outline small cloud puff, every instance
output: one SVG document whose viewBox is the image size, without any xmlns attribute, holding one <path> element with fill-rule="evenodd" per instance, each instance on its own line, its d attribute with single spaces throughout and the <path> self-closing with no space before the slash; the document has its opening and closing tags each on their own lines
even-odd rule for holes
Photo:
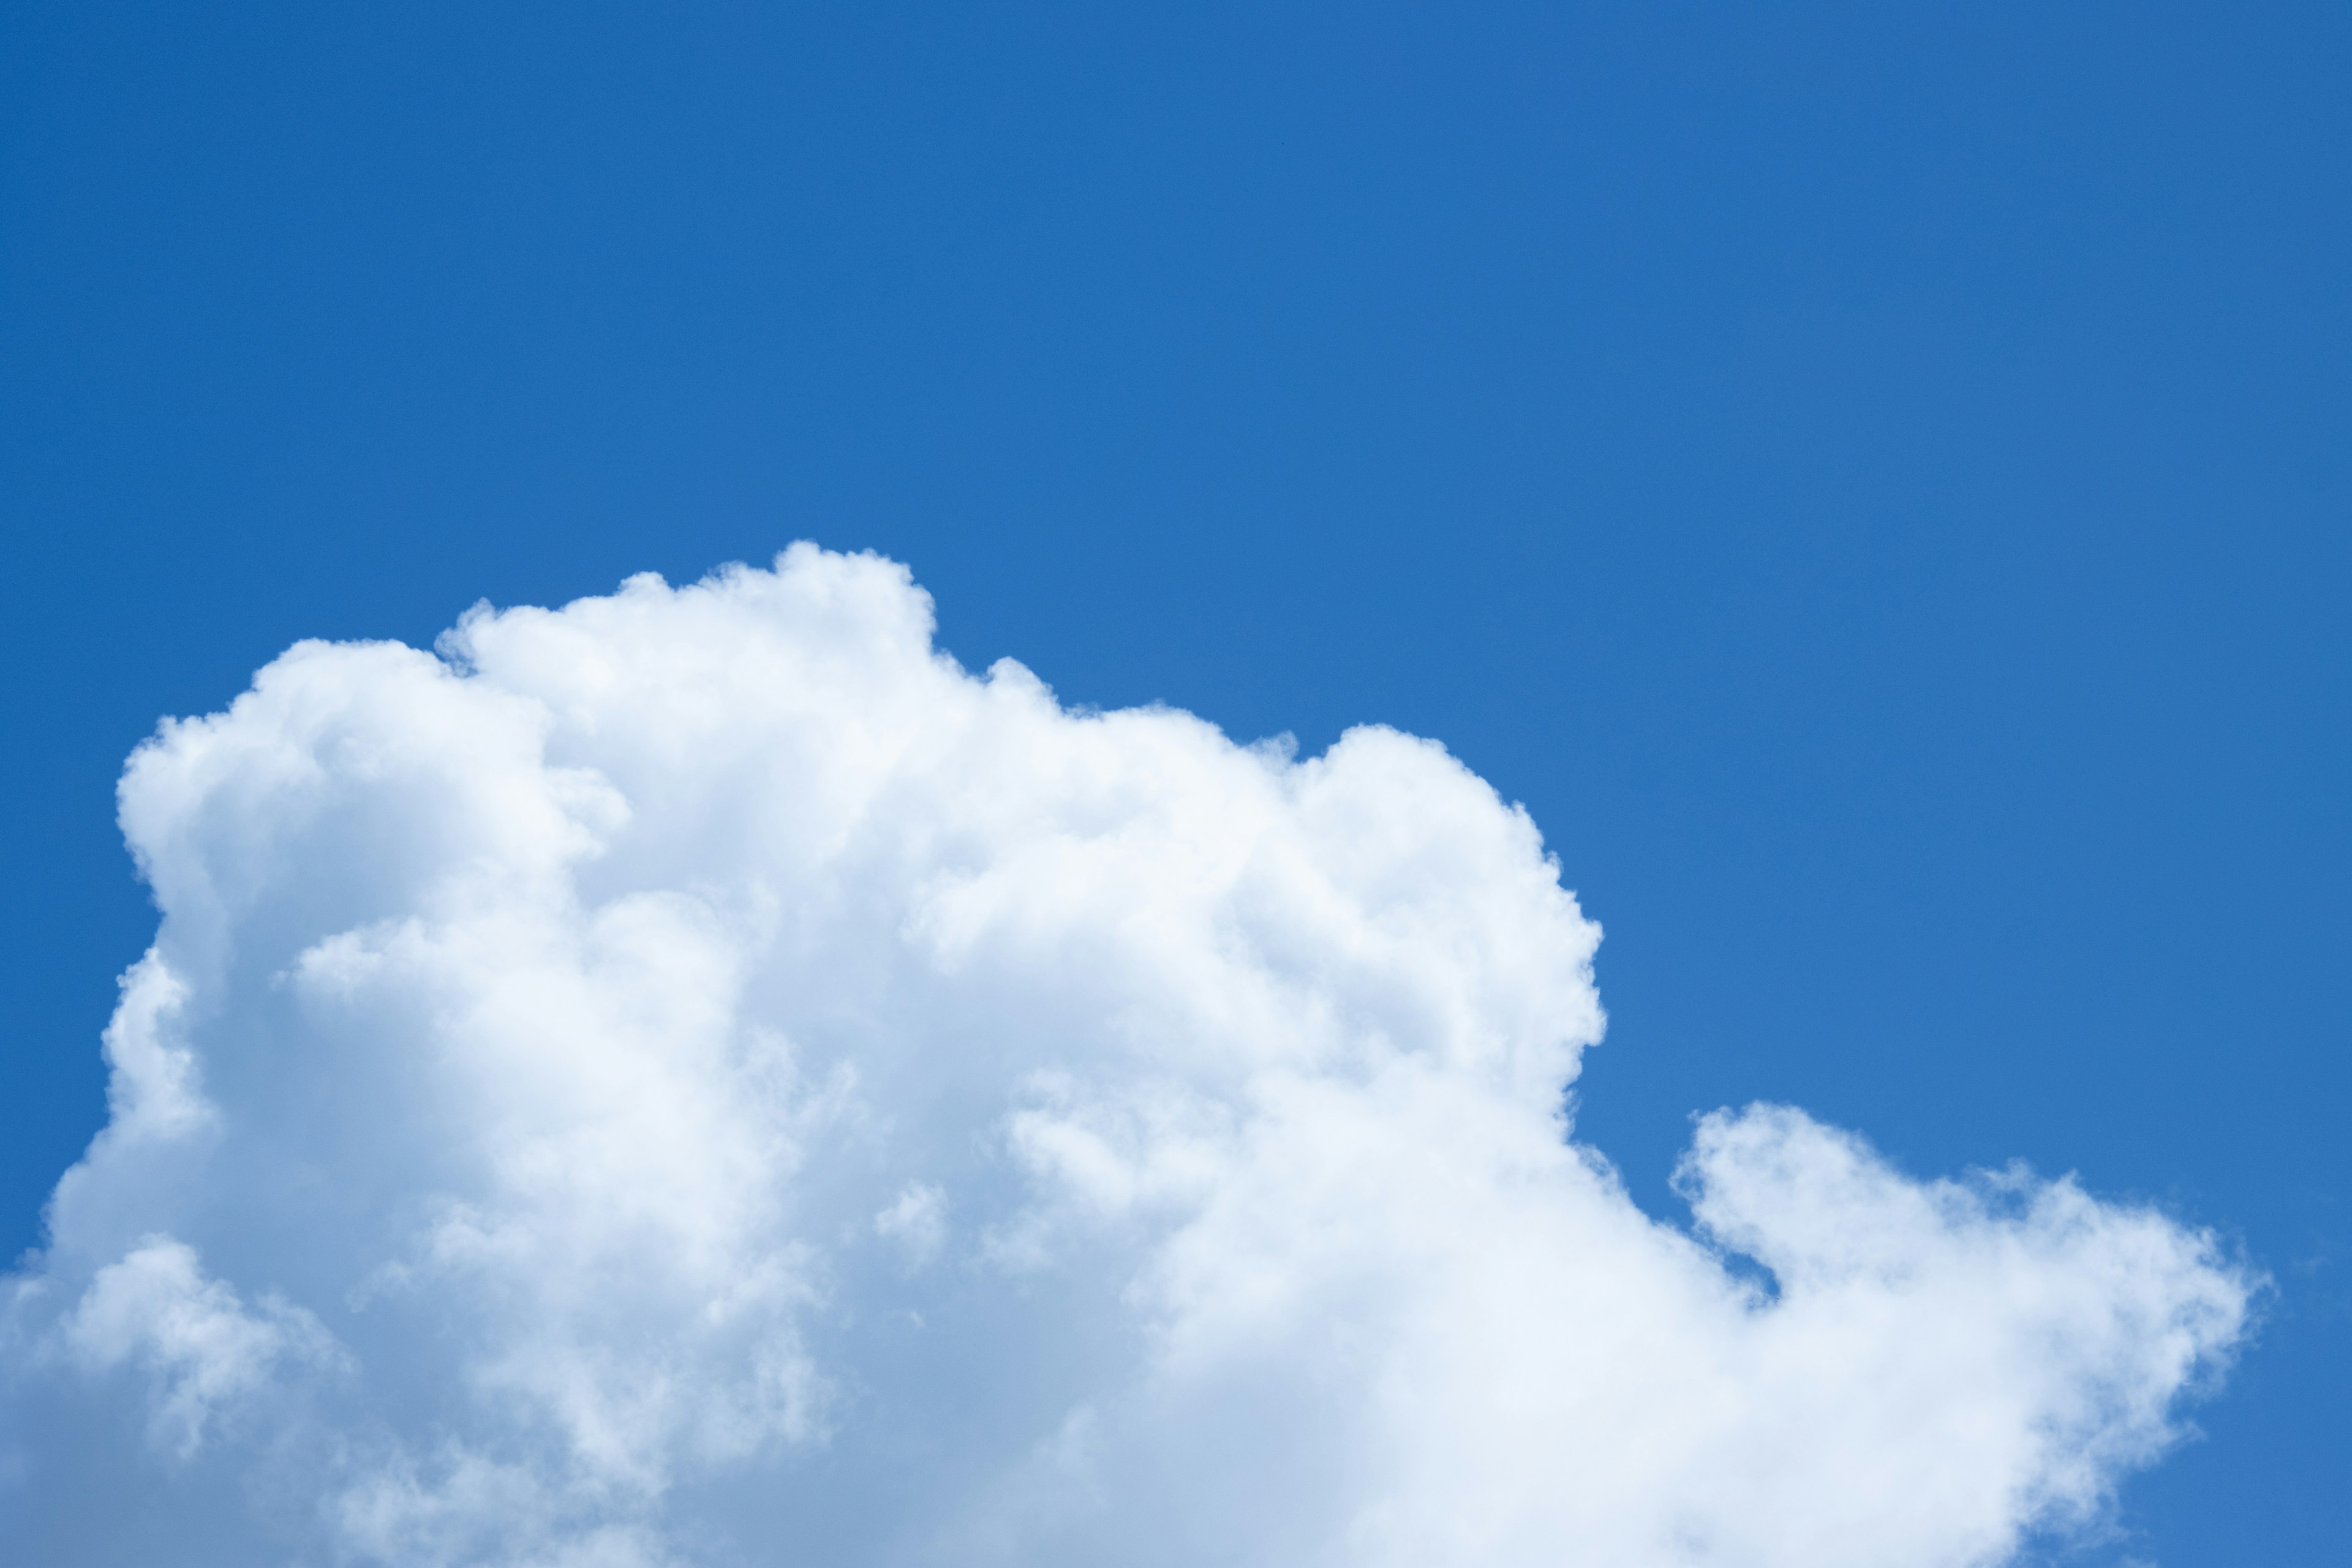
<svg viewBox="0 0 2352 1568">
<path fill-rule="evenodd" d="M 48 1247 L 0 1296 L 0 1530 L 64 1567 L 131 1560 L 691 1568 L 793 1554 L 848 1564 L 1843 1565 L 2000 1563 L 2035 1532 L 2095 1524 L 2122 1475 L 2158 1458 L 2246 1329 L 2251 1280 L 2200 1232 L 2021 1173 L 1922 1184 L 1792 1109 L 1707 1116 L 1678 1177 L 1696 1228 L 1653 1224 L 1561 1121 L 1562 1093 L 1603 1024 L 1590 970 L 1597 942 L 1528 818 L 1433 743 L 1373 727 L 1304 761 L 1170 710 L 1070 711 L 1018 664 L 971 676 L 933 648 L 930 601 L 895 563 L 803 547 L 681 590 L 647 576 L 561 609 L 475 610 L 430 654 L 389 644 L 296 646 L 222 714 L 167 723 L 123 775 L 121 820 L 163 919 L 107 1035 L 114 1121 L 56 1191 Z"/>
<path fill-rule="evenodd" d="M 248 1311 L 231 1287 L 205 1276 L 194 1250 L 167 1237 L 149 1237 L 119 1260 L 98 1268 L 79 1300 L 60 1321 L 59 1339 L 79 1369 L 106 1374 L 130 1363 L 142 1368 L 153 1386 L 148 1436 L 153 1446 L 181 1461 L 194 1457 L 215 1417 L 270 1382 L 285 1360 L 331 1369 L 340 1362 L 340 1349 L 312 1314 L 268 1296 L 257 1312 Z"/>
<path fill-rule="evenodd" d="M 919 1268 L 929 1263 L 939 1252 L 946 1235 L 945 1195 L 939 1187 L 914 1181 L 902 1189 L 894 1201 L 874 1216 L 876 1233 L 898 1244 L 911 1266 Z"/>
</svg>

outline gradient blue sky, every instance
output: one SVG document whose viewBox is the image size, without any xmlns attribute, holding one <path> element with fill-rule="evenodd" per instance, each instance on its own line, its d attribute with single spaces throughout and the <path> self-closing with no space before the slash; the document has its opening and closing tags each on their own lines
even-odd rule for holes
<svg viewBox="0 0 2352 1568">
<path fill-rule="evenodd" d="M 0 492 L 6 521 L 0 1246 L 33 1246 L 41 1198 L 102 1117 L 97 1033 L 152 920 L 110 821 L 113 775 L 159 715 L 215 709 L 297 637 L 429 638 L 473 600 L 559 602 L 650 568 L 681 579 L 803 536 L 901 557 L 940 598 L 943 640 L 972 667 L 1014 653 L 1074 701 L 1184 705 L 1244 737 L 1289 729 L 1311 750 L 1369 719 L 1436 735 L 1536 816 L 1607 937 L 1599 975 L 1613 1026 L 1583 1080 L 1580 1124 L 1658 1214 L 1693 1111 L 1767 1096 L 1864 1130 L 1915 1171 L 2021 1158 L 2221 1228 L 2277 1279 L 2268 1328 L 2189 1448 L 2126 1494 L 2128 1536 L 2088 1556 L 2188 1568 L 2335 1563 L 2352 1407 L 2346 884 L 2352 574 L 2352 13 L 2313 5 L 805 7 L 327 4 L 198 14 L 169 5 L 17 5 L 0 17 Z"/>
</svg>

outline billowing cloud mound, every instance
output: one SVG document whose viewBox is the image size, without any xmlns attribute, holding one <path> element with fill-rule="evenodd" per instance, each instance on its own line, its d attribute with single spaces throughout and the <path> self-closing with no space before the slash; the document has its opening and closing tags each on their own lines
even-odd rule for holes
<svg viewBox="0 0 2352 1568">
<path fill-rule="evenodd" d="M 1072 713 L 1015 663 L 973 678 L 931 649 L 929 602 L 897 565 L 803 548 L 681 591 L 640 577 L 606 600 L 469 616 L 434 656 L 395 645 L 295 647 L 223 715 L 167 725 L 123 778 L 121 822 L 164 917 L 108 1032 L 113 1121 L 56 1190 L 48 1249 L 10 1278 L 0 1331 L 0 1533 L 43 1564 L 1172 1564 L 1867 1567 L 1999 1563 L 2032 1530 L 2095 1520 L 2116 1479 L 2176 1436 L 2175 1403 L 2243 1333 L 2250 1283 L 2199 1233 L 2019 1173 L 1922 1184 L 1792 1110 L 1709 1116 L 1681 1172 L 1696 1236 L 1651 1223 L 1562 1121 L 1563 1090 L 1602 1024 L 1589 970 L 1596 942 L 1528 819 L 1432 742 L 1367 728 L 1306 763 L 1170 710 Z"/>
</svg>

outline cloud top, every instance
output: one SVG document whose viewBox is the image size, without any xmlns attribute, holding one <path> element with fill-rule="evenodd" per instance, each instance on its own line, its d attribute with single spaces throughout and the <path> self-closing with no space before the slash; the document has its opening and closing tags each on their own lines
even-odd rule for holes
<svg viewBox="0 0 2352 1568">
<path fill-rule="evenodd" d="M 222 714 L 167 723 L 125 771 L 121 820 L 163 919 L 106 1036 L 114 1118 L 52 1200 L 49 1247 L 7 1280 L 0 1342 L 0 1528 L 60 1565 L 142 1560 L 625 1568 L 807 1561 L 843 1564 L 1861 1565 L 2000 1563 L 2034 1531 L 2095 1525 L 2119 1478 L 2179 1437 L 2178 1406 L 2244 1335 L 2251 1283 L 2201 1233 L 2018 1171 L 1922 1184 L 1792 1109 L 1709 1115 L 1678 1174 L 1696 1227 L 1654 1224 L 1563 1121 L 1563 1092 L 1603 1023 L 1591 973 L 1596 941 L 1529 819 L 1433 742 L 1369 727 L 1306 761 L 1168 710 L 1072 712 L 1017 663 L 971 675 L 932 647 L 930 601 L 894 563 L 800 547 L 682 589 L 648 576 L 559 610 L 477 608 L 431 654 L 392 644 L 297 645 Z"/>
</svg>

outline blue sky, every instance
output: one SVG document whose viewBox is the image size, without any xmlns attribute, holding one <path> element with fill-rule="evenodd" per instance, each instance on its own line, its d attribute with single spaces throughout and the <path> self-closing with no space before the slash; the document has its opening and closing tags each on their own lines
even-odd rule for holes
<svg viewBox="0 0 2352 1568">
<path fill-rule="evenodd" d="M 2346 1217 L 2346 937 L 2352 212 L 2352 22 L 2332 6 L 1557 7 L 691 8 L 16 8 L 0 27 L 0 489 L 9 515 L 5 963 L 0 1047 L 0 1244 L 35 1246 L 42 1198 L 104 1117 L 97 1034 L 154 923 L 111 817 L 121 759 L 162 715 L 213 711 L 297 637 L 429 639 L 473 602 L 557 604 L 653 569 L 678 582 L 803 538 L 903 559 L 940 601 L 941 642 L 972 669 L 1013 653 L 1076 704 L 1174 703 L 1244 739 L 1289 730 L 1311 753 L 1364 721 L 1434 736 L 1533 816 L 1605 939 L 1597 971 L 1611 1032 L 1586 1061 L 1577 1124 L 1659 1215 L 1694 1113 L 1767 1097 L 1859 1129 L 1914 1173 L 2022 1160 L 2222 1230 L 2276 1281 L 2265 1327 L 2189 1447 L 2125 1491 L 2126 1537 L 2085 1560 L 2315 1565 L 2341 1550 L 2332 1487 L 2352 1436 L 2352 1222 Z"/>
</svg>

